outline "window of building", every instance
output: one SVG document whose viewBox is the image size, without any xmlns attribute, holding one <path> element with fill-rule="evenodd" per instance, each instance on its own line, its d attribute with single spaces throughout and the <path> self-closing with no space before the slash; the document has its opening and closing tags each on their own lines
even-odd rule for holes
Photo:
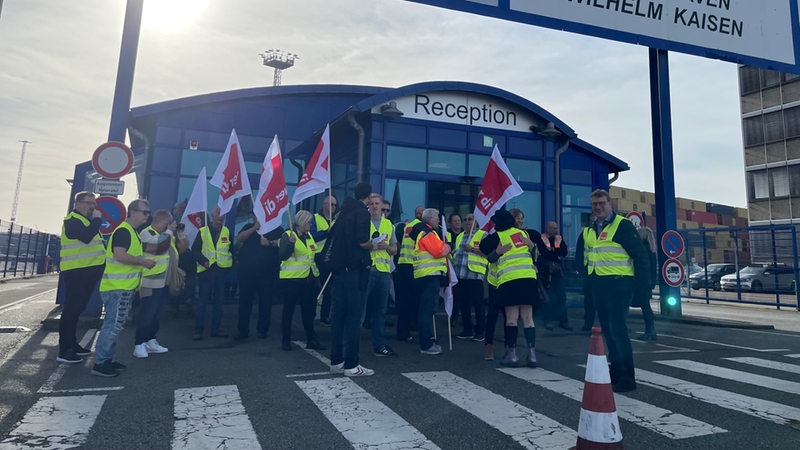
<svg viewBox="0 0 800 450">
<path fill-rule="evenodd" d="M 392 201 L 392 207 L 401 207 L 401 220 L 414 219 L 414 210 L 417 206 L 426 204 L 426 183 L 423 181 L 400 180 L 399 198 L 394 198 L 395 186 L 399 180 L 392 178 L 386 178 L 384 188 L 387 200 Z"/>
<path fill-rule="evenodd" d="M 759 171 L 753 171 L 748 173 L 750 180 L 750 192 L 751 200 L 762 199 L 769 198 L 769 178 L 766 170 Z"/>
<path fill-rule="evenodd" d="M 430 150 L 428 152 L 428 157 L 427 172 L 432 173 L 462 176 L 466 174 L 466 155 L 462 153 L 449 152 Z"/>
<path fill-rule="evenodd" d="M 759 69 L 754 67 L 744 66 L 739 68 L 739 74 L 740 90 L 742 95 L 758 91 L 760 87 Z"/>
<path fill-rule="evenodd" d="M 626 198 L 626 192 L 624 189 L 620 191 L 621 198 L 624 199 Z"/>
<path fill-rule="evenodd" d="M 790 191 L 789 181 L 787 169 L 786 167 L 780 167 L 769 170 L 769 172 L 772 183 L 773 195 L 775 197 L 784 197 L 789 195 Z"/>
<path fill-rule="evenodd" d="M 785 133 L 787 139 L 800 137 L 800 107 L 793 107 L 795 108 L 784 109 L 783 114 Z"/>
<path fill-rule="evenodd" d="M 793 165 L 788 167 L 788 171 L 790 190 L 790 196 L 800 196 L 800 165 Z"/>
<path fill-rule="evenodd" d="M 420 148 L 406 147 L 387 145 L 387 151 L 386 168 L 393 170 L 400 170 L 418 172 L 422 172 L 426 166 L 420 163 L 426 161 L 426 150 Z"/>
<path fill-rule="evenodd" d="M 761 87 L 764 88 L 775 86 L 780 84 L 781 80 L 781 72 L 766 69 L 761 71 Z"/>
<path fill-rule="evenodd" d="M 590 205 L 590 195 L 592 191 L 591 186 L 586 186 L 563 184 L 561 188 L 561 200 L 562 206 L 574 206 L 586 208 Z"/>
<path fill-rule="evenodd" d="M 507 158 L 506 163 L 510 171 L 518 182 L 524 182 L 541 183 L 542 177 L 542 163 L 539 161 L 526 160 L 511 158 Z"/>
<path fill-rule="evenodd" d="M 783 111 L 776 111 L 768 114 L 764 114 L 763 118 L 764 124 L 764 140 L 768 143 L 783 140 L 785 135 L 784 132 Z"/>
<path fill-rule="evenodd" d="M 471 177 L 476 177 L 481 178 L 485 175 L 488 164 L 490 157 L 486 155 L 468 154 L 468 171 L 467 175 Z"/>
<path fill-rule="evenodd" d="M 537 191 L 524 191 L 522 194 L 509 200 L 505 205 L 505 209 L 519 208 L 525 215 L 525 227 L 530 228 L 541 230 L 543 225 L 541 213 L 542 209 L 541 192 Z"/>
<path fill-rule="evenodd" d="M 743 120 L 744 136 L 744 143 L 746 147 L 760 145 L 764 144 L 763 116 L 759 115 L 759 116 L 750 117 Z"/>
</svg>

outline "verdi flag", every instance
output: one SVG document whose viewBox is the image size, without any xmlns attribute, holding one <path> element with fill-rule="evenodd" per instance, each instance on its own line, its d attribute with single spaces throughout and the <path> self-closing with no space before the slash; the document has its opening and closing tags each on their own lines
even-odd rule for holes
<svg viewBox="0 0 800 450">
<path fill-rule="evenodd" d="M 261 225 L 257 232 L 263 235 L 281 226 L 283 214 L 289 209 L 289 200 L 284 173 L 280 147 L 277 134 L 275 135 L 262 165 L 259 189 L 253 211 Z"/>
<path fill-rule="evenodd" d="M 191 247 L 195 239 L 201 227 L 206 226 L 207 193 L 206 182 L 206 168 L 203 166 L 199 174 L 180 221 L 185 227 L 185 233 Z"/>
<path fill-rule="evenodd" d="M 328 123 L 317 146 L 299 182 L 292 198 L 292 203 L 296 205 L 303 200 L 323 192 L 329 189 L 331 184 L 330 169 L 330 132 Z"/>
<path fill-rule="evenodd" d="M 210 181 L 210 184 L 220 189 L 220 195 L 217 203 L 220 208 L 220 215 L 226 214 L 230 211 L 235 199 L 252 194 L 241 149 L 235 129 L 233 129 L 230 136 L 229 141 L 220 163 Z"/>
<path fill-rule="evenodd" d="M 396 182 L 391 202 L 391 207 L 390 211 L 389 218 L 392 223 L 398 223 L 401 221 L 402 209 L 401 199 L 400 195 L 399 184 L 400 180 L 398 179 Z"/>
<path fill-rule="evenodd" d="M 501 156 L 497 145 L 495 145 L 485 173 L 483 181 L 479 192 L 474 211 L 475 220 L 480 228 L 484 228 L 489 222 L 494 213 L 512 198 L 520 195 L 523 191 L 511 173 Z"/>
</svg>

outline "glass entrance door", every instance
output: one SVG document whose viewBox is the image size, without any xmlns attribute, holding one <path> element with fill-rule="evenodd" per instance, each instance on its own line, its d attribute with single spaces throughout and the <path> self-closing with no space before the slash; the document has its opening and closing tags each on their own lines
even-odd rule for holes
<svg viewBox="0 0 800 450">
<path fill-rule="evenodd" d="M 480 184 L 456 183 L 428 181 L 426 206 L 438 209 L 447 219 L 451 213 L 456 212 L 460 214 L 463 218 L 465 214 L 473 212 L 478 193 L 480 189 Z"/>
</svg>

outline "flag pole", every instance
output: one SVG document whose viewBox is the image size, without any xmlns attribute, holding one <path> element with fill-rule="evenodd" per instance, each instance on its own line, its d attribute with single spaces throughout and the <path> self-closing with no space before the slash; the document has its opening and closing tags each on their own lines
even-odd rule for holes
<svg viewBox="0 0 800 450">
<path fill-rule="evenodd" d="M 437 338 L 437 330 L 436 326 L 435 313 L 432 315 L 433 333 L 433 339 L 436 340 Z"/>
<path fill-rule="evenodd" d="M 453 351 L 452 350 L 453 348 L 452 339 L 452 331 L 451 322 L 451 318 L 448 314 L 447 320 L 448 330 L 449 350 Z"/>
</svg>

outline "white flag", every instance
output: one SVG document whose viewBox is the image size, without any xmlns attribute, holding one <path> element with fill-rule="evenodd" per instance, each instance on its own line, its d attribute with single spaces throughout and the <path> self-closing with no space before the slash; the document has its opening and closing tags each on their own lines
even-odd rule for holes
<svg viewBox="0 0 800 450">
<path fill-rule="evenodd" d="M 261 235 L 278 228 L 281 224 L 283 215 L 289 208 L 289 198 L 283 169 L 281 152 L 277 134 L 275 136 L 263 162 L 258 194 L 254 203 L 254 213 L 261 225 L 257 232 Z"/>
<path fill-rule="evenodd" d="M 292 198 L 292 203 L 296 205 L 303 200 L 323 192 L 329 189 L 331 184 L 330 169 L 330 148 L 329 125 L 327 125 L 315 150 L 296 189 Z"/>
<path fill-rule="evenodd" d="M 252 193 L 241 149 L 235 129 L 233 129 L 227 146 L 220 163 L 210 181 L 210 184 L 220 189 L 220 195 L 218 201 L 218 205 L 220 208 L 220 216 L 229 212 L 235 199 L 249 195 Z"/>
<path fill-rule="evenodd" d="M 185 233 L 190 245 L 193 245 L 195 239 L 199 231 L 199 229 L 206 225 L 207 194 L 206 183 L 206 168 L 202 167 L 188 201 L 182 217 L 180 221 L 185 227 Z"/>
<path fill-rule="evenodd" d="M 448 317 L 452 316 L 453 304 L 453 288 L 458 282 L 458 280 L 449 257 L 445 256 L 447 263 L 447 269 L 448 285 L 440 288 L 440 295 L 444 301 L 444 307 Z M 442 232 L 442 240 L 448 242 L 446 222 L 443 214 L 440 221 Z"/>
<path fill-rule="evenodd" d="M 522 194 L 523 190 L 513 176 L 507 166 L 500 154 L 498 147 L 495 145 L 479 192 L 474 211 L 475 220 L 480 228 L 484 228 L 488 224 L 495 212 L 499 209 L 512 198 Z"/>
</svg>

